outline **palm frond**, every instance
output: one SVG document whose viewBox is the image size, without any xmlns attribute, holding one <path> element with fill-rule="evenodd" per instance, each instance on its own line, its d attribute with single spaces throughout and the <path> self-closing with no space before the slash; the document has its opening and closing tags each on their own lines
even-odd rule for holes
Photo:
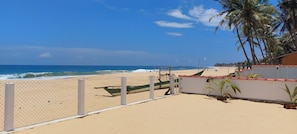
<svg viewBox="0 0 297 134">
<path fill-rule="evenodd" d="M 291 102 L 293 102 L 293 100 L 290 90 L 287 85 L 286 83 L 285 86 L 284 90 L 289 96 Z"/>
<path fill-rule="evenodd" d="M 220 80 L 221 81 L 212 79 L 211 82 L 215 84 L 212 86 L 211 86 L 206 87 L 209 89 L 216 90 L 218 91 L 220 96 L 226 96 L 230 97 L 231 96 L 227 91 L 227 90 L 230 86 L 235 94 L 238 92 L 241 93 L 240 89 L 228 79 Z"/>
<path fill-rule="evenodd" d="M 241 93 L 241 89 L 240 91 L 239 87 L 235 86 L 237 85 L 232 84 L 231 87 L 236 95 L 237 92 Z"/>
<path fill-rule="evenodd" d="M 223 95 L 229 97 L 227 98 L 232 98 L 231 94 L 227 93 L 226 93 Z"/>
<path fill-rule="evenodd" d="M 292 96 L 294 99 L 297 95 L 297 85 L 294 89 Z"/>
</svg>

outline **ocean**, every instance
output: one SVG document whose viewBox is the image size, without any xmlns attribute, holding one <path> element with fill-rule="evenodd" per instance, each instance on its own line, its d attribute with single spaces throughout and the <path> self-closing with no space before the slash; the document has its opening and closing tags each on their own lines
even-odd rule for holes
<svg viewBox="0 0 297 134">
<path fill-rule="evenodd" d="M 13 79 L 49 79 L 64 78 L 82 75 L 94 75 L 107 74 L 123 72 L 140 72 L 157 71 L 160 67 L 158 66 L 89 66 L 69 65 L 0 65 L 0 80 Z M 175 66 L 170 68 L 173 70 L 194 69 L 198 67 L 184 66 Z"/>
</svg>

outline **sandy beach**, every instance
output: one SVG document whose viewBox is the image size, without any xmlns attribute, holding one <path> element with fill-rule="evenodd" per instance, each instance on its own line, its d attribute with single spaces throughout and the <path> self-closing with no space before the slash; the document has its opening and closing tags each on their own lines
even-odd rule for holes
<svg viewBox="0 0 297 134">
<path fill-rule="evenodd" d="M 54 133 L 61 134 L 67 133 L 78 134 L 84 133 L 93 134 L 97 133 L 120 134 L 152 134 L 150 133 L 161 134 L 167 133 L 174 134 L 186 133 L 189 134 L 204 133 L 211 134 L 217 133 L 248 134 L 252 133 L 261 134 L 273 134 L 286 133 L 291 134 L 296 133 L 297 129 L 295 126 L 297 110 L 285 110 L 282 105 L 254 102 L 242 100 L 232 100 L 227 103 L 220 102 L 213 98 L 201 95 L 178 94 L 164 98 L 139 104 L 126 106 L 92 115 L 81 118 L 73 119 L 47 125 L 42 125 L 33 128 L 12 132 L 18 134 L 50 134 Z M 77 83 L 78 79 L 84 79 L 86 88 L 85 91 L 85 109 L 86 113 L 111 107 L 120 106 L 120 96 L 113 97 L 100 87 L 109 86 L 119 86 L 121 77 L 127 77 L 127 85 L 132 85 L 147 84 L 149 81 L 149 76 L 155 76 L 155 81 L 157 81 L 158 72 L 139 72 L 137 73 L 122 73 L 93 76 L 86 76 L 78 78 L 72 78 L 60 80 L 32 80 L 13 81 L 16 85 L 15 124 L 16 128 L 28 125 L 42 122 L 76 115 L 77 101 Z M 232 68 L 226 67 L 224 68 L 212 68 L 205 71 L 204 76 L 214 76 L 227 75 Z M 149 99 L 149 92 L 141 92 L 143 93 L 127 94 L 127 103 Z M 182 70 L 173 72 L 176 76 L 181 75 L 191 75 L 197 73 L 199 70 Z M 167 89 L 163 90 L 155 90 L 155 97 L 163 96 Z"/>
<path fill-rule="evenodd" d="M 86 133 L 91 134 L 103 133 L 110 134 L 153 134 L 182 134 L 180 133 L 195 134 L 199 133 L 208 134 L 215 134 L 219 133 L 224 134 L 279 134 L 283 133 L 290 134 L 295 134 L 297 130 L 296 126 L 297 114 L 297 110 L 285 110 L 281 105 L 246 101 L 242 100 L 233 100 L 228 103 L 221 102 L 207 96 L 195 95 L 181 94 L 136 105 L 128 106 L 81 118 L 75 119 L 38 127 L 17 132 L 14 134 L 63 134 L 67 133 L 76 134 Z"/>
<path fill-rule="evenodd" d="M 151 72 L 120 73 L 89 76 L 83 76 L 64 79 L 44 80 L 4 80 L 0 82 L 1 87 L 0 104 L 1 109 L 0 114 L 4 116 L 4 83 L 15 83 L 15 118 L 14 127 L 18 128 L 39 123 L 58 119 L 77 115 L 77 97 L 78 79 L 85 79 L 85 111 L 86 113 L 120 105 L 120 96 L 112 96 L 101 87 L 110 86 L 121 86 L 121 77 L 127 77 L 127 85 L 133 86 L 147 84 L 149 83 L 149 76 L 155 76 L 155 82 L 158 82 L 159 71 L 153 71 Z M 144 92 L 140 93 L 127 95 L 127 103 L 129 103 L 149 99 L 149 92 Z M 199 70 L 180 70 L 171 72 L 176 75 L 191 75 L 197 73 Z M 155 97 L 163 96 L 167 89 L 155 90 Z M 0 120 L 0 130 L 3 130 L 3 119 L 1 115 Z M 164 76 L 161 80 L 167 80 L 168 76 Z"/>
</svg>

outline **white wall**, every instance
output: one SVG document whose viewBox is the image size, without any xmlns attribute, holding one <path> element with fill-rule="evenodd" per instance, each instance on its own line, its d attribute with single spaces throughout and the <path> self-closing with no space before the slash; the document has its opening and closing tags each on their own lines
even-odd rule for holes
<svg viewBox="0 0 297 134">
<path fill-rule="evenodd" d="M 232 90 L 232 89 L 229 90 L 232 96 L 236 97 L 237 98 L 249 99 L 258 100 L 281 101 L 290 102 L 289 97 L 287 93 L 283 90 L 285 88 L 285 84 L 287 84 L 291 91 L 291 93 L 296 85 L 297 87 L 297 82 L 296 80 L 292 80 L 286 81 L 279 79 L 280 80 L 269 79 L 271 80 L 261 79 L 231 79 L 232 82 L 240 88 L 241 92 L 235 95 Z M 205 94 L 216 95 L 218 94 L 214 92 L 210 92 L 210 90 L 206 88 L 212 84 L 210 82 L 206 82 L 207 78 L 205 77 L 196 77 L 180 76 L 180 92 L 186 93 Z M 215 78 L 218 80 L 222 80 L 222 78 Z"/>
<path fill-rule="evenodd" d="M 210 93 L 209 92 L 206 88 L 208 84 L 206 81 L 207 78 L 201 77 L 180 77 L 179 84 L 180 92 L 189 93 L 206 94 Z"/>
<path fill-rule="evenodd" d="M 252 70 L 245 70 L 241 72 L 240 71 L 240 76 L 244 76 L 248 74 L 259 74 L 259 78 L 282 78 L 293 79 L 297 79 L 297 66 L 293 66 L 275 65 L 253 65 L 252 68 Z"/>
</svg>

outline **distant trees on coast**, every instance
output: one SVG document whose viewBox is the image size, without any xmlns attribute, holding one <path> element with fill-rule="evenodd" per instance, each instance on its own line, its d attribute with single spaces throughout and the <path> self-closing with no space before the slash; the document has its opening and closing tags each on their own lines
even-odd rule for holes
<svg viewBox="0 0 297 134">
<path fill-rule="evenodd" d="M 250 64 L 249 64 L 245 61 L 246 62 L 241 62 L 227 63 L 217 63 L 213 65 L 216 67 L 231 67 L 246 68 L 252 68 Z"/>
<path fill-rule="evenodd" d="M 238 50 L 242 49 L 248 64 L 278 64 L 278 58 L 279 56 L 297 51 L 297 0 L 280 0 L 278 3 L 277 8 L 270 4 L 268 0 L 215 0 L 222 6 L 223 10 L 218 14 L 209 19 L 220 16 L 223 17 L 216 29 L 221 28 L 232 30 L 237 37 L 239 46 L 238 45 Z M 255 53 L 259 52 L 260 56 Z"/>
<path fill-rule="evenodd" d="M 240 62 L 236 63 L 217 63 L 213 65 L 215 66 L 238 66 L 236 65 L 240 64 Z"/>
</svg>

